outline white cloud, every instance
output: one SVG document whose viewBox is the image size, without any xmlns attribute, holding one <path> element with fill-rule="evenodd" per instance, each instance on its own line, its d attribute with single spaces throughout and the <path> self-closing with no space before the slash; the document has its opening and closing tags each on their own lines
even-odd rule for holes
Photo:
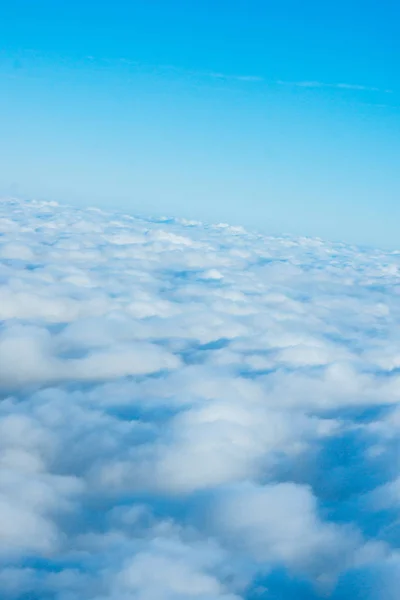
<svg viewBox="0 0 400 600">
<path fill-rule="evenodd" d="M 169 599 L 244 600 L 261 594 L 268 600 L 308 597 L 337 599 L 364 594 L 361 580 L 369 582 L 367 600 L 396 597 L 398 575 L 399 470 L 398 466 L 400 319 L 398 299 L 400 255 L 308 239 L 272 238 L 223 224 L 210 226 L 177 218 L 143 219 L 91 209 L 83 210 L 40 201 L 26 202 L 13 199 L 0 202 L 0 596 L 6 600 L 34 597 L 73 600 Z"/>
<path fill-rule="evenodd" d="M 378 92 L 391 93 L 391 90 L 386 89 L 382 90 L 380 88 L 362 85 L 358 84 L 340 83 L 329 83 L 318 81 L 298 81 L 294 82 L 278 81 L 279 85 L 290 85 L 299 87 L 310 88 L 331 88 L 339 90 L 341 89 L 353 91 L 359 91 Z"/>
<path fill-rule="evenodd" d="M 164 598 L 170 600 L 194 598 L 204 600 L 240 600 L 239 596 L 227 592 L 224 585 L 211 573 L 207 572 L 207 565 L 201 564 L 207 561 L 189 546 L 176 542 L 165 544 L 158 541 L 146 551 L 137 553 L 134 558 L 126 563 L 116 578 L 113 588 L 113 598 L 128 598 L 135 597 L 141 600 L 152 600 Z"/>
<path fill-rule="evenodd" d="M 345 569 L 347 562 L 361 543 L 353 531 L 321 521 L 317 513 L 317 501 L 308 487 L 292 483 L 284 483 L 261 486 L 245 483 L 227 491 L 226 495 L 221 495 L 213 509 L 213 526 L 242 552 L 246 553 L 262 564 L 285 564 L 290 568 L 304 572 L 310 571 L 317 581 L 328 581 L 333 572 Z"/>
</svg>

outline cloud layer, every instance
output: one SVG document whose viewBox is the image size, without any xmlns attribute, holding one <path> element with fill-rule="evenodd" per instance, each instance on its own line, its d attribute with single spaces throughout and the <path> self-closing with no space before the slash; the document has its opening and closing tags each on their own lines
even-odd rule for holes
<svg viewBox="0 0 400 600">
<path fill-rule="evenodd" d="M 395 600 L 400 581 L 400 471 L 398 462 L 400 418 L 400 255 L 309 239 L 271 238 L 222 224 L 212 226 L 178 219 L 143 219 L 91 209 L 83 210 L 42 202 L 6 200 L 0 202 L 0 591 L 3 600 L 133 600 L 299 600 L 338 599 Z"/>
</svg>

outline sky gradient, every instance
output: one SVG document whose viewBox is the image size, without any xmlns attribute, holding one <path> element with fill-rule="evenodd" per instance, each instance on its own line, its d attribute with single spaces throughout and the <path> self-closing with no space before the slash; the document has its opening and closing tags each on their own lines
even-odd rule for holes
<svg viewBox="0 0 400 600">
<path fill-rule="evenodd" d="M 400 217 L 399 38 L 400 7 L 394 2 L 299 2 L 226 1 L 158 2 L 61 2 L 16 0 L 2 3 L 0 10 L 0 162 L 0 194 L 37 197 L 84 206 L 94 205 L 139 214 L 167 214 L 209 221 L 224 221 L 272 233 L 293 233 L 398 248 L 397 224 Z"/>
</svg>

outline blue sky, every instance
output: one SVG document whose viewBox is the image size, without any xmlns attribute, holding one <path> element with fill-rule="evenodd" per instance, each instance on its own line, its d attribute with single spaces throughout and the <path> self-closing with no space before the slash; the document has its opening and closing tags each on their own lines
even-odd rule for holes
<svg viewBox="0 0 400 600">
<path fill-rule="evenodd" d="M 0 117 L 1 149 L 0 193 L 127 210 L 142 214 L 170 214 L 211 221 L 225 221 L 273 233 L 287 232 L 392 247 L 398 247 L 397 223 L 400 217 L 399 42 L 400 9 L 395 2 L 297 2 L 227 1 L 77 2 L 15 0 L 2 3 L 0 10 Z"/>
</svg>

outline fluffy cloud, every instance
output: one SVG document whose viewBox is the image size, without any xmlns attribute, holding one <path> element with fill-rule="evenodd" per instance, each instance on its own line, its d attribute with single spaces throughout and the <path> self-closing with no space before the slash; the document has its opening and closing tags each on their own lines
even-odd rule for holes
<svg viewBox="0 0 400 600">
<path fill-rule="evenodd" d="M 386 547 L 382 544 L 364 544 L 358 532 L 347 526 L 324 522 L 319 515 L 317 500 L 308 486 L 285 482 L 262 486 L 248 483 L 244 483 L 227 490 L 216 499 L 211 511 L 213 527 L 224 540 L 262 565 L 275 565 L 284 564 L 295 573 L 307 573 L 320 587 L 329 589 L 338 575 L 352 565 L 379 559 L 386 553 Z"/>
<path fill-rule="evenodd" d="M 329 243 L 316 239 L 271 238 L 223 224 L 213 226 L 173 218 L 146 219 L 44 203 L 5 199 L 0 205 L 0 596 L 6 600 L 22 600 L 29 597 L 57 600 L 169 600 L 342 599 L 384 600 L 396 597 L 399 579 L 400 472 L 398 462 L 400 416 L 400 361 L 399 254 Z"/>
</svg>

